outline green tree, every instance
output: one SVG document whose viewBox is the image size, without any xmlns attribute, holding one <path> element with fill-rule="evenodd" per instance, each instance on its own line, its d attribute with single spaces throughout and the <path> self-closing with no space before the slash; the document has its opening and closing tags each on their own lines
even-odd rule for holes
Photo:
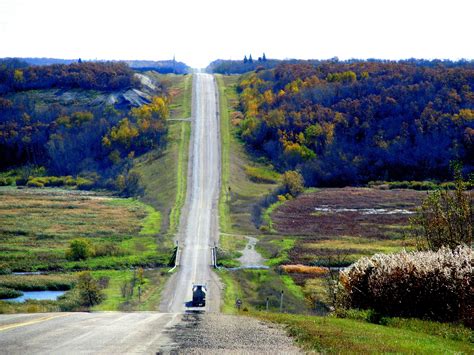
<svg viewBox="0 0 474 355">
<path fill-rule="evenodd" d="M 89 271 L 84 271 L 78 274 L 78 278 L 77 289 L 79 293 L 80 304 L 83 306 L 90 307 L 100 303 L 104 299 L 104 295 L 102 294 L 100 286 L 97 280 L 94 279 Z"/>
<path fill-rule="evenodd" d="M 90 257 L 93 256 L 94 252 L 93 246 L 89 240 L 82 238 L 78 238 L 80 239 L 75 239 L 70 242 L 69 248 L 66 252 L 66 256 L 68 259 L 77 261 L 80 260 L 85 260 Z"/>
<path fill-rule="evenodd" d="M 463 179 L 460 166 L 455 166 L 455 191 L 443 190 L 437 190 L 430 193 L 424 200 L 415 217 L 411 219 L 411 224 L 414 235 L 418 238 L 419 249 L 427 249 L 436 251 L 443 246 L 453 249 L 459 245 L 466 245 L 471 246 L 473 239 L 473 205 L 472 194 L 467 191 L 467 184 Z"/>
</svg>

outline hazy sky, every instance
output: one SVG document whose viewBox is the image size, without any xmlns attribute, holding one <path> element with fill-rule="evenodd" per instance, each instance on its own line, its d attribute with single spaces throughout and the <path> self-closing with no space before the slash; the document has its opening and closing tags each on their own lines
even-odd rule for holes
<svg viewBox="0 0 474 355">
<path fill-rule="evenodd" d="M 135 0 L 131 1 L 113 0 L 0 0 L 0 56 L 73 58 L 94 59 L 170 59 L 175 54 L 176 58 L 194 67 L 205 67 L 212 59 L 240 59 L 251 52 L 255 58 L 265 52 L 268 58 L 310 58 L 323 59 L 337 56 L 341 59 L 354 58 L 427 58 L 474 59 L 474 0 L 294 0 L 290 1 L 242 0 Z"/>
</svg>

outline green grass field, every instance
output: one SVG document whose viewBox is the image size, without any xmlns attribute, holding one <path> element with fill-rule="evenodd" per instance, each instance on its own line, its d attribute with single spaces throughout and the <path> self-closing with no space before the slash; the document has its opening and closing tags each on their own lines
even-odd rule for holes
<svg viewBox="0 0 474 355">
<path fill-rule="evenodd" d="M 126 283 L 130 283 L 134 276 L 135 271 L 129 270 L 102 270 L 93 272 L 93 277 L 98 278 L 105 277 L 109 279 L 107 287 L 103 291 L 106 297 L 104 301 L 98 305 L 94 306 L 91 310 L 98 311 L 112 311 L 116 310 L 127 311 L 158 311 L 160 294 L 169 275 L 166 269 L 160 270 L 144 270 L 144 281 L 141 287 L 140 299 L 139 300 L 138 283 L 133 286 L 133 294 L 124 296 L 121 289 Z"/>
<path fill-rule="evenodd" d="M 266 307 L 266 299 L 269 298 L 269 310 L 274 311 L 279 311 L 281 291 L 283 291 L 283 308 L 284 312 L 296 313 L 305 312 L 306 306 L 304 298 L 298 286 L 294 284 L 291 278 L 280 275 L 272 270 L 222 270 L 218 273 L 224 285 L 224 294 L 222 307 L 222 311 L 226 313 L 237 313 L 237 309 L 235 303 L 237 299 L 242 300 L 242 310 L 247 311 L 264 310 Z"/>
<path fill-rule="evenodd" d="M 159 232 L 160 214 L 151 207 L 134 199 L 120 199 L 58 189 L 22 189 L 0 188 L 0 264 L 4 270 L 19 271 L 54 270 L 106 269 L 136 266 L 145 266 L 168 265 L 171 248 L 156 244 L 160 241 Z M 83 260 L 74 261 L 67 258 L 66 253 L 71 241 L 78 238 L 83 238 L 89 240 L 96 252 L 96 256 Z"/>
<path fill-rule="evenodd" d="M 319 353 L 446 353 L 457 353 L 470 354 L 474 353 L 473 338 L 473 332 L 466 328 L 420 321 L 415 328 L 412 322 L 408 321 L 398 326 L 390 326 L 378 325 L 356 320 L 325 317 L 284 314 L 259 312 L 252 314 L 261 319 L 277 323 L 283 324 L 290 335 L 295 338 L 297 344 L 307 351 Z M 464 333 L 462 337 L 457 336 L 460 331 Z"/>
</svg>

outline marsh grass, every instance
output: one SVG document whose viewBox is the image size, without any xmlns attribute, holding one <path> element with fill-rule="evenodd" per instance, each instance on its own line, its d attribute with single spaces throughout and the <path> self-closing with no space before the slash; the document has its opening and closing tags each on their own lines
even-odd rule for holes
<svg viewBox="0 0 474 355">
<path fill-rule="evenodd" d="M 157 248 L 159 229 L 161 215 L 151 207 L 133 199 L 115 199 L 103 196 L 75 194 L 51 188 L 51 197 L 43 191 L 37 193 L 28 189 L 20 190 L 6 189 L 0 191 L 0 266 L 11 271 L 60 270 L 95 269 L 105 268 L 128 267 L 136 265 L 166 265 L 171 251 L 165 247 Z M 86 238 L 99 248 L 112 242 L 118 249 L 128 251 L 122 255 L 95 257 L 75 262 L 67 260 L 66 253 L 71 241 L 78 238 Z"/>
</svg>

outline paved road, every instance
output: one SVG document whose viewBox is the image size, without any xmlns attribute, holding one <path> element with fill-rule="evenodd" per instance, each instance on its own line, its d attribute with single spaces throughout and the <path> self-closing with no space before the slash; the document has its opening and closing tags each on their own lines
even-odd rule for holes
<svg viewBox="0 0 474 355">
<path fill-rule="evenodd" d="M 8 315 L 0 315 L 0 354 L 66 354 L 70 353 L 79 354 L 132 354 L 153 353 L 173 347 L 173 343 L 167 332 L 180 321 L 182 315 L 177 314 L 150 312 L 131 313 L 112 312 L 102 313 L 52 313 Z"/>
<path fill-rule="evenodd" d="M 167 312 L 184 312 L 185 304 L 192 299 L 192 283 L 204 283 L 208 285 L 208 297 L 206 310 L 212 312 L 218 312 L 220 299 L 218 280 L 210 268 L 211 260 L 210 248 L 217 239 L 217 205 L 220 182 L 220 147 L 219 124 L 217 109 L 217 95 L 215 81 L 212 75 L 197 72 L 194 76 L 192 131 L 186 204 L 183 209 L 179 235 L 180 254 L 178 271 L 170 280 L 164 292 L 160 310 Z"/>
</svg>

